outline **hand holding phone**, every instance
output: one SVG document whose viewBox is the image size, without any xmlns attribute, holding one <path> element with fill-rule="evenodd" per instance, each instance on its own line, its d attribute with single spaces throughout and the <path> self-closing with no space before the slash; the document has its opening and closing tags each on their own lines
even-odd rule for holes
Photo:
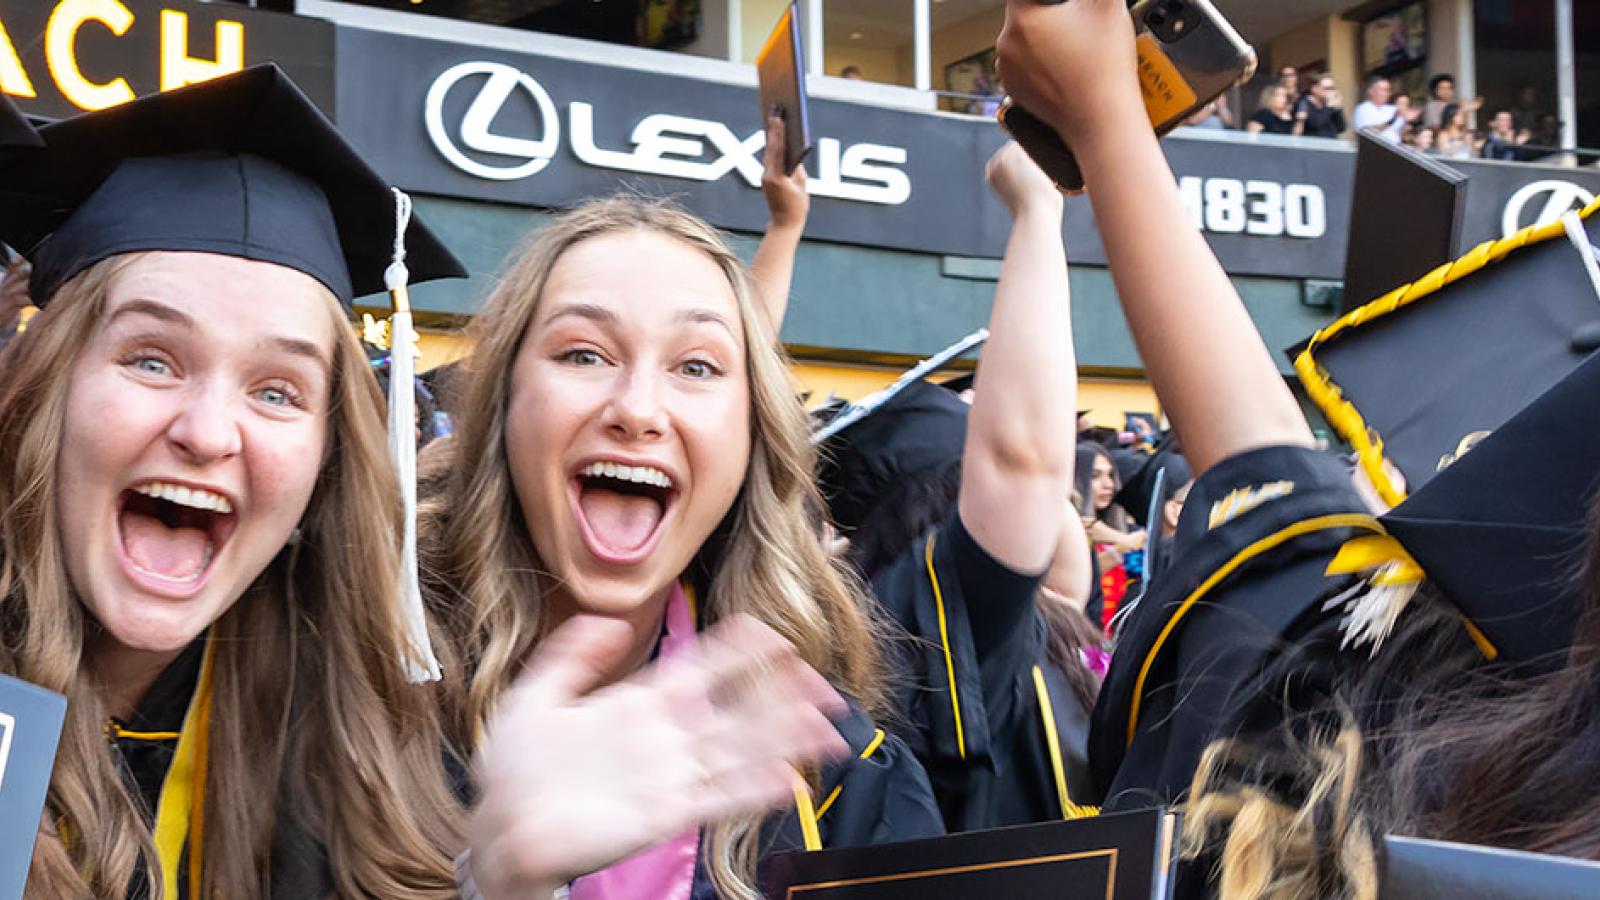
<svg viewBox="0 0 1600 900">
<path fill-rule="evenodd" d="M 1095 79 L 1121 86 L 1124 96 L 1112 102 L 1123 110 L 1139 108 L 1159 136 L 1166 133 L 1255 71 L 1256 55 L 1208 0 L 1136 0 L 1129 17 L 1117 0 L 1072 0 L 1067 9 L 1052 9 L 1064 0 L 1035 3 L 1011 0 L 1000 43 L 1001 76 L 1013 93 L 999 113 L 1001 122 L 1065 192 L 1082 191 L 1084 181 L 1069 147 L 1084 128 L 1075 122 L 1078 109 L 1102 111 L 1080 97 L 1097 94 Z M 1053 83 L 1056 91 L 1039 90 L 1039 103 L 1060 118 L 1053 128 L 1028 110 L 1027 91 Z M 1116 34 L 1132 25 L 1138 30 L 1133 61 L 1116 58 L 1117 51 L 1126 56 L 1126 38 Z M 1013 77 L 1042 66 L 1048 77 L 1024 81 L 1020 92 Z M 1138 98 L 1130 101 L 1125 95 L 1128 78 L 1113 74 L 1120 71 L 1133 75 Z M 1102 65 L 1093 78 L 1078 69 Z"/>
</svg>

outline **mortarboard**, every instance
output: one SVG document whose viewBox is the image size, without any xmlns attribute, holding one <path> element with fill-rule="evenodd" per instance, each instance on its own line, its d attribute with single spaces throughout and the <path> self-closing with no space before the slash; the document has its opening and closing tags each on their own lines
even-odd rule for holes
<svg viewBox="0 0 1600 900">
<path fill-rule="evenodd" d="M 23 252 L 34 265 L 30 294 L 40 306 L 70 277 L 108 256 L 142 250 L 199 251 L 272 262 L 307 273 L 325 284 L 347 308 L 355 297 L 384 291 L 384 272 L 395 259 L 396 203 L 390 188 L 278 67 L 269 64 L 42 127 L 44 150 L 19 158 L 0 175 L 0 238 Z M 417 222 L 405 230 L 403 253 L 414 280 L 464 276 L 466 271 L 430 231 Z"/>
<path fill-rule="evenodd" d="M 859 402 L 830 405 L 817 417 L 811 441 L 823 449 L 818 480 L 834 524 L 847 531 L 855 529 L 890 490 L 906 477 L 959 459 L 964 446 L 969 408 L 954 390 L 925 381 L 924 377 L 988 340 L 988 330 L 979 329 L 902 374 L 893 384 Z"/>
<path fill-rule="evenodd" d="M 15 105 L 6 94 L 0 91 L 0 148 L 39 147 L 43 143 L 36 129 L 26 117 Z"/>
<path fill-rule="evenodd" d="M 1594 331 L 1600 324 L 1600 272 L 1593 244 L 1600 229 L 1599 201 L 1550 225 L 1530 227 L 1509 238 L 1480 245 L 1460 259 L 1347 314 L 1313 336 L 1294 362 L 1307 393 L 1339 433 L 1355 448 L 1362 468 L 1387 504 L 1398 504 L 1410 489 L 1420 488 L 1466 449 L 1560 381 L 1595 349 Z M 1385 462 L 1404 475 L 1406 486 L 1388 477 Z"/>
<path fill-rule="evenodd" d="M 964 447 L 969 407 L 957 394 L 941 386 L 919 379 L 902 388 L 862 419 L 829 439 L 823 446 L 823 459 L 819 480 L 833 522 L 846 532 L 856 529 L 874 510 L 880 501 L 905 479 L 935 470 L 961 458 Z"/>
<path fill-rule="evenodd" d="M 1357 157 L 1352 195 L 1341 314 L 1401 284 L 1410 283 L 1460 254 L 1466 201 L 1470 189 L 1468 176 L 1419 150 L 1392 142 L 1369 131 L 1357 132 Z"/>
<path fill-rule="evenodd" d="M 1137 523 L 1147 528 L 1158 528 L 1159 522 L 1152 524 L 1151 511 L 1171 497 L 1182 486 L 1192 480 L 1192 472 L 1183 455 L 1173 449 L 1171 439 L 1160 444 L 1154 453 L 1143 457 L 1137 469 L 1123 478 L 1123 484 L 1114 501 L 1130 513 Z"/>
<path fill-rule="evenodd" d="M 1590 413 L 1600 407 L 1600 355 L 1595 355 L 1380 519 L 1389 533 L 1493 648 L 1493 655 L 1514 662 L 1557 662 L 1570 646 L 1578 617 L 1586 602 L 1578 574 L 1589 531 L 1588 510 L 1600 477 L 1600 431 L 1587 425 Z"/>
</svg>

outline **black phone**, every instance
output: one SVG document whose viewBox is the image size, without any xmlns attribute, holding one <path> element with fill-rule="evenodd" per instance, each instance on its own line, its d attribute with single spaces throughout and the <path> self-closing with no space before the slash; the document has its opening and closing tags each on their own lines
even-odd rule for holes
<svg viewBox="0 0 1600 900">
<path fill-rule="evenodd" d="M 1129 5 L 1138 32 L 1139 76 L 1147 114 L 1157 135 L 1164 135 L 1230 88 L 1249 79 L 1256 72 L 1257 54 L 1209 0 L 1132 0 Z M 1084 190 L 1083 176 L 1069 147 L 1049 125 L 1007 98 L 997 115 L 1002 125 L 1066 194 Z M 1060 3 L 1068 0 L 1039 0 L 1046 3 Z"/>
<path fill-rule="evenodd" d="M 763 107 L 763 128 L 766 115 L 776 114 L 784 120 L 786 137 L 785 160 L 785 173 L 793 173 L 813 148 L 811 132 L 804 64 L 804 52 L 799 26 L 797 3 L 790 3 L 758 55 L 757 62 L 760 101 Z"/>
</svg>

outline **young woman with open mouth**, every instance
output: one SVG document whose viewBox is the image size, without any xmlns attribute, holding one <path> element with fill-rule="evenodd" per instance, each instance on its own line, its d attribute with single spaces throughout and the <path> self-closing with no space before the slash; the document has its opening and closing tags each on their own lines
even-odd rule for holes
<svg viewBox="0 0 1600 900">
<path fill-rule="evenodd" d="M 397 600 L 402 508 L 384 442 L 384 404 L 347 317 L 352 295 L 380 289 L 394 230 L 375 235 L 348 225 L 357 206 L 374 205 L 367 222 L 393 220 L 391 192 L 275 66 L 46 126 L 46 147 L 0 171 L 0 236 L 30 256 L 38 314 L 0 356 L 0 670 L 66 695 L 68 711 L 31 867 L 28 898 L 450 897 L 462 817 L 444 774 L 433 692 L 407 682 L 404 619 Z M 411 229 L 412 269 L 420 278 L 459 273 L 459 265 L 424 230 Z"/>
<path fill-rule="evenodd" d="M 806 420 L 744 266 L 705 223 L 663 204 L 620 198 L 591 203 L 561 217 L 521 252 L 473 325 L 477 344 L 461 395 L 459 429 L 425 466 L 422 530 L 425 569 L 437 578 L 437 600 L 458 614 L 470 672 L 455 728 L 462 743 L 477 746 L 482 803 L 474 813 L 472 871 L 486 896 L 526 896 L 571 882 L 573 897 L 753 897 L 756 860 L 771 849 L 857 844 L 934 834 L 942 830 L 925 775 L 901 743 L 875 728 L 857 706 L 838 717 L 837 735 L 818 709 L 842 711 L 815 674 L 870 708 L 878 695 L 876 655 L 860 598 L 823 547 Z M 614 699 L 593 743 L 548 735 L 580 717 L 551 716 L 544 740 L 509 722 L 537 705 L 521 687 L 505 695 L 525 656 L 561 623 L 575 619 L 583 628 L 612 628 L 610 644 L 594 653 L 582 689 L 623 680 L 595 696 Z M 728 690 L 696 711 L 659 710 L 621 700 L 670 676 L 682 658 L 765 641 L 759 651 L 794 671 L 789 685 L 766 691 L 763 714 L 710 730 L 690 726 L 751 692 Z M 786 765 L 748 766 L 752 755 L 798 760 L 842 752 L 848 761 L 813 772 L 799 791 Z M 763 812 L 786 803 L 798 809 L 764 821 Z M 784 639 L 768 637 L 748 619 L 764 623 Z M 571 747 L 563 759 L 550 742 Z"/>
</svg>

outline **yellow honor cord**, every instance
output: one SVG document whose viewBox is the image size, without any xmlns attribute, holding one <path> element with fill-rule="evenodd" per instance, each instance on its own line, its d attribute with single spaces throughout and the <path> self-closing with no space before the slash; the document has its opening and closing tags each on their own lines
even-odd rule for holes
<svg viewBox="0 0 1600 900">
<path fill-rule="evenodd" d="M 179 898 L 180 868 L 186 845 L 189 849 L 188 870 L 188 897 L 199 900 L 201 887 L 203 818 L 214 657 L 214 641 L 208 637 L 196 687 L 185 716 L 172 764 L 163 782 L 157 806 L 154 841 L 161 872 L 163 897 L 172 900 Z"/>
<path fill-rule="evenodd" d="M 946 615 L 941 586 L 936 571 L 933 557 L 937 534 L 929 536 L 925 548 L 925 563 L 935 600 L 940 632 L 940 637 L 946 664 L 949 691 L 955 727 L 958 753 L 961 759 L 965 759 L 967 755 L 965 746 L 964 733 L 952 656 L 949 642 Z"/>
<path fill-rule="evenodd" d="M 793 789 L 796 802 L 796 810 L 805 848 L 807 852 L 823 850 L 818 821 L 818 815 L 815 809 L 809 788 L 803 779 L 797 773 Z"/>
<path fill-rule="evenodd" d="M 1098 808 L 1081 806 L 1071 800 L 1064 769 L 1064 765 L 1059 736 L 1054 717 L 1052 704 L 1041 667 L 1036 665 L 1031 669 L 1035 686 L 1055 783 L 1063 819 L 1075 819 L 1098 815 Z"/>
</svg>

